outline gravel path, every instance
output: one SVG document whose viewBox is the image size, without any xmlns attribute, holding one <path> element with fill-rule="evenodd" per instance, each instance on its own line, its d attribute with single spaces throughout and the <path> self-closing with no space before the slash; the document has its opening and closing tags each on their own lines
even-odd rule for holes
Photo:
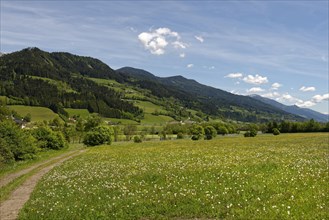
<svg viewBox="0 0 329 220">
<path fill-rule="evenodd" d="M 21 185 L 14 191 L 12 193 L 8 199 L 4 201 L 0 204 L 0 220 L 10 220 L 17 219 L 19 211 L 28 200 L 32 192 L 36 185 L 43 175 L 50 171 L 51 169 L 65 161 L 80 154 L 84 152 L 84 150 L 81 150 L 71 155 L 68 153 L 55 158 L 51 160 L 52 161 L 59 160 L 43 168 L 37 172 L 37 173 L 30 177 Z M 43 164 L 49 163 L 50 161 L 40 164 L 34 166 L 16 173 L 10 176 L 15 176 L 11 181 L 16 178 L 24 174 L 29 172 Z"/>
</svg>

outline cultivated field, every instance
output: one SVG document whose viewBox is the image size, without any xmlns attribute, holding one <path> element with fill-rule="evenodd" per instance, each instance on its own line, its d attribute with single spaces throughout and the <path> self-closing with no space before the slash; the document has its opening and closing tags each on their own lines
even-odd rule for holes
<svg viewBox="0 0 329 220">
<path fill-rule="evenodd" d="M 148 142 L 139 144 L 129 143 L 120 143 L 109 146 L 90 148 L 86 153 L 66 162 L 48 173 L 38 185 L 31 198 L 20 213 L 20 219 L 185 219 L 321 219 L 328 219 L 329 194 L 328 189 L 329 176 L 328 171 L 328 133 L 322 134 L 294 134 L 274 136 L 270 135 L 261 135 L 254 138 L 232 137 L 220 137 L 211 141 L 198 141 L 194 142 L 189 140 Z"/>
</svg>

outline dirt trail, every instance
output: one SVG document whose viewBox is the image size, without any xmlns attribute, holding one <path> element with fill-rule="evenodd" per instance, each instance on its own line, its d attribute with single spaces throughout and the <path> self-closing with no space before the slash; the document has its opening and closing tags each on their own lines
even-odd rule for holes
<svg viewBox="0 0 329 220">
<path fill-rule="evenodd" d="M 66 156 L 69 154 L 62 155 L 58 157 L 56 157 L 58 161 L 48 166 L 43 168 L 35 174 L 29 178 L 13 192 L 7 200 L 3 201 L 0 205 L 0 219 L 3 220 L 10 220 L 17 219 L 19 211 L 28 200 L 33 190 L 38 182 L 42 177 L 45 174 L 51 170 L 51 169 L 65 161 L 80 154 L 84 152 L 84 150 L 80 150 L 80 151 L 76 153 L 69 156 Z M 41 165 L 42 164 L 37 165 L 33 167 L 35 168 Z M 34 169 L 29 168 L 30 171 Z M 56 160 L 54 158 L 52 161 Z"/>
<path fill-rule="evenodd" d="M 7 185 L 8 184 L 15 179 L 37 168 L 38 167 L 59 159 L 67 156 L 73 153 L 71 151 L 56 157 L 52 158 L 51 159 L 44 162 L 38 163 L 23 170 L 10 174 L 5 176 L 0 179 L 0 188 Z"/>
</svg>

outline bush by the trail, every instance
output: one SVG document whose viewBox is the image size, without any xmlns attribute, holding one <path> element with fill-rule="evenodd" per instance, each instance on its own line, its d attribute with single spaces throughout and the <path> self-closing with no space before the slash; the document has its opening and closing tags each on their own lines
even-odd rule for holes
<svg viewBox="0 0 329 220">
<path fill-rule="evenodd" d="M 111 137 L 114 133 L 112 128 L 104 126 L 99 126 L 94 128 L 86 134 L 84 138 L 83 143 L 88 146 L 94 146 L 104 144 L 111 144 L 112 141 L 112 137 Z"/>
<path fill-rule="evenodd" d="M 193 125 L 195 126 L 192 126 L 190 131 L 192 135 L 192 140 L 198 140 L 203 139 L 204 135 L 204 130 L 202 126 L 198 125 Z"/>
<path fill-rule="evenodd" d="M 9 145 L 4 138 L 0 138 L 0 165 L 6 163 L 10 163 L 15 161 L 13 152 L 11 150 Z"/>
<path fill-rule="evenodd" d="M 273 135 L 279 135 L 280 133 L 280 131 L 276 128 L 274 128 L 273 131 Z"/>
<path fill-rule="evenodd" d="M 21 129 L 14 123 L 8 120 L 0 122 L 0 163 L 9 163 L 14 161 L 30 159 L 34 158 L 38 150 L 36 146 L 36 141 L 28 132 Z"/>
<path fill-rule="evenodd" d="M 137 143 L 141 143 L 142 141 L 141 137 L 137 136 L 134 136 L 134 142 Z"/>
<path fill-rule="evenodd" d="M 48 127 L 42 126 L 32 131 L 33 136 L 38 140 L 38 144 L 40 148 L 51 149 L 58 150 L 67 147 L 67 144 L 65 139 L 62 133 L 58 131 L 54 131 L 52 130 Z"/>
<path fill-rule="evenodd" d="M 216 129 L 212 126 L 207 126 L 207 128 L 206 126 L 204 130 L 205 134 L 205 138 L 206 140 L 210 140 L 214 138 L 215 136 L 216 138 L 217 133 Z"/>
<path fill-rule="evenodd" d="M 257 134 L 257 130 L 253 129 L 250 130 L 246 132 L 245 131 L 244 137 L 255 137 Z"/>
</svg>

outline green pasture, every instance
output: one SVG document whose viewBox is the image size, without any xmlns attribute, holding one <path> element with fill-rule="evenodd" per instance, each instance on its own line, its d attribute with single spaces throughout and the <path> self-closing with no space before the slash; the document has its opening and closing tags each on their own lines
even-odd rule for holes
<svg viewBox="0 0 329 220">
<path fill-rule="evenodd" d="M 328 166 L 328 133 L 318 134 L 260 135 L 254 138 L 246 138 L 239 136 L 220 138 L 209 141 L 197 141 L 185 140 L 144 142 L 139 144 L 131 143 L 116 143 L 112 146 L 103 146 L 91 148 L 85 153 L 62 164 L 45 175 L 20 213 L 19 219 L 329 219 Z"/>
<path fill-rule="evenodd" d="M 31 106 L 17 105 L 8 105 L 7 107 L 12 110 L 16 111 L 19 115 L 23 116 L 23 117 L 29 113 L 31 114 L 31 118 L 33 122 L 47 120 L 52 120 L 57 117 L 58 117 L 58 115 L 48 108 L 42 107 Z"/>
<path fill-rule="evenodd" d="M 148 125 L 165 125 L 167 122 L 174 121 L 174 119 L 172 117 L 163 115 L 155 115 L 147 113 L 144 114 L 144 119 L 141 120 L 141 124 Z"/>
<path fill-rule="evenodd" d="M 40 79 L 45 81 L 49 83 L 50 84 L 55 85 L 60 91 L 64 91 L 70 93 L 77 93 L 76 91 L 72 89 L 70 85 L 69 85 L 65 82 L 52 79 L 43 77 L 35 76 L 30 76 L 35 79 Z"/>
<path fill-rule="evenodd" d="M 168 112 L 161 106 L 155 104 L 151 102 L 145 101 L 141 101 L 137 100 L 139 101 L 135 101 L 134 105 L 142 109 L 143 109 L 144 113 L 153 113 L 157 111 L 159 112 L 166 113 Z"/>
<path fill-rule="evenodd" d="M 87 118 L 90 114 L 88 110 L 86 109 L 79 109 L 65 108 L 65 110 L 69 115 L 69 117 L 73 117 L 74 115 L 78 116 L 78 115 L 83 118 Z"/>
</svg>

